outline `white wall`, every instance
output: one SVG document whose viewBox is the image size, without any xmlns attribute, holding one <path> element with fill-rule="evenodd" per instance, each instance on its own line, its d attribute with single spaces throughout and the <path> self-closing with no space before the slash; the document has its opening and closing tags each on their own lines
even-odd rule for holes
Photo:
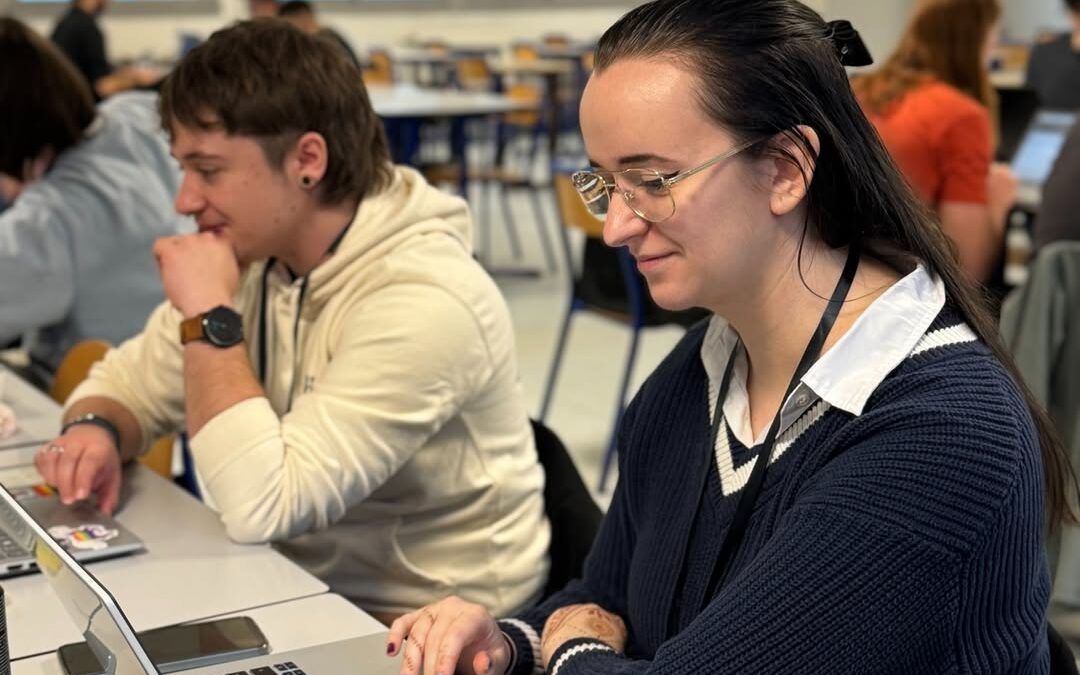
<svg viewBox="0 0 1080 675">
<path fill-rule="evenodd" d="M 848 19 L 861 35 L 876 63 L 881 64 L 895 47 L 907 22 L 907 18 L 914 4 L 914 0 L 828 0 L 824 13 L 828 19 Z"/>
<path fill-rule="evenodd" d="M 1039 31 L 1066 29 L 1070 26 L 1063 0 L 1002 0 L 1004 5 L 1003 28 L 1004 36 L 1007 40 L 1029 42 Z"/>
<path fill-rule="evenodd" d="M 623 6 L 577 8 L 458 11 L 376 12 L 320 12 L 320 21 L 340 31 L 359 50 L 375 45 L 390 46 L 428 38 L 437 38 L 460 43 L 507 44 L 518 39 L 536 39 L 547 32 L 560 32 L 579 39 L 595 38 L 628 9 L 636 4 L 632 1 Z M 164 58 L 175 57 L 179 44 L 179 32 L 191 32 L 205 37 L 218 28 L 247 15 L 246 0 L 219 0 L 221 8 L 217 14 L 129 16 L 107 13 L 100 22 L 107 38 L 110 60 L 150 56 Z M 46 33 L 51 29 L 53 19 L 30 19 L 35 28 Z"/>
<path fill-rule="evenodd" d="M 628 0 L 624 6 L 543 9 L 423 12 L 322 13 L 323 21 L 341 31 L 359 48 L 374 45 L 393 45 L 429 37 L 440 37 L 452 42 L 508 43 L 517 39 L 533 39 L 547 32 L 560 32 L 584 39 L 596 37 L 625 11 L 639 2 Z M 109 41 L 110 57 L 114 59 L 148 56 L 168 58 L 176 54 L 179 33 L 184 30 L 205 36 L 217 28 L 246 15 L 246 0 L 219 0 L 221 7 L 217 14 L 125 16 L 116 13 L 108 14 L 102 22 Z M 842 18 L 850 20 L 863 36 L 875 58 L 881 61 L 895 46 L 915 0 L 805 0 L 829 19 Z M 1068 26 L 1061 0 L 1003 0 L 1005 39 L 1028 41 L 1038 30 Z M 51 30 L 52 19 L 32 19 L 31 23 L 40 31 Z"/>
<path fill-rule="evenodd" d="M 595 38 L 628 9 L 641 3 L 628 0 L 624 6 L 614 5 L 578 8 L 543 8 L 529 9 L 438 12 L 430 11 L 402 12 L 383 11 L 363 13 L 321 12 L 320 21 L 342 32 L 359 50 L 374 45 L 394 45 L 430 37 L 444 39 L 450 42 L 506 44 L 518 39 L 535 39 L 548 32 L 561 32 L 580 39 Z M 227 23 L 246 16 L 246 0 L 219 0 L 221 8 L 216 14 L 125 16 L 114 12 L 106 15 L 101 22 L 107 36 L 110 58 L 114 60 L 144 57 L 172 58 L 177 53 L 179 32 L 191 32 L 204 36 Z M 48 32 L 54 20 L 40 18 L 29 20 L 39 31 Z M 845 0 L 806 0 L 809 5 L 822 12 L 826 4 Z M 871 4 L 892 0 L 863 0 Z"/>
</svg>

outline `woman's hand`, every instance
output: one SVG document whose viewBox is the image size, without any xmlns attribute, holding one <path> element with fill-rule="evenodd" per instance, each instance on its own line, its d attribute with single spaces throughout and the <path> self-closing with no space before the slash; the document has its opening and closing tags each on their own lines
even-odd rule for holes
<svg viewBox="0 0 1080 675">
<path fill-rule="evenodd" d="M 494 619 L 483 606 L 467 602 L 457 597 L 450 597 L 401 617 L 392 623 L 387 643 L 387 654 L 394 657 L 403 648 L 404 657 L 400 673 L 404 675 L 453 675 L 458 672 L 467 675 L 502 675 L 510 664 L 511 648 L 508 640 L 502 633 Z"/>
<path fill-rule="evenodd" d="M 554 654 L 565 642 L 579 638 L 589 638 L 603 642 L 619 653 L 624 651 L 627 638 L 627 628 L 619 616 L 608 612 L 595 604 L 567 605 L 553 613 L 546 622 L 541 640 L 542 662 L 545 670 L 549 670 L 550 660 Z"/>
</svg>

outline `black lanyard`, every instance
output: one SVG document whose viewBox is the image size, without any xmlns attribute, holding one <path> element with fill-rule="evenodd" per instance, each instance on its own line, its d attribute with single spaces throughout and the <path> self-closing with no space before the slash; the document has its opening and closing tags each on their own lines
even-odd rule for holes
<svg viewBox="0 0 1080 675">
<path fill-rule="evenodd" d="M 259 380 L 263 388 L 267 387 L 267 362 L 268 358 L 266 341 L 269 330 L 268 305 L 268 278 L 276 262 L 276 258 L 268 258 L 262 274 L 261 283 L 258 346 L 258 354 Z M 302 280 L 297 303 L 296 317 L 294 323 L 294 349 L 298 349 L 298 342 L 300 322 L 300 312 L 308 286 L 310 275 L 310 271 Z M 330 244 L 325 255 L 329 256 L 334 254 L 352 225 L 351 219 Z M 291 386 L 286 407 L 286 412 L 291 411 L 292 391 Z"/>
<path fill-rule="evenodd" d="M 749 479 L 740 497 L 732 520 L 718 553 L 698 614 L 710 603 L 720 586 L 745 536 L 753 509 L 764 481 L 764 476 L 772 456 L 781 420 L 784 405 L 805 374 L 818 358 L 846 298 L 858 268 L 859 254 L 857 245 L 851 244 L 844 269 L 813 336 L 809 342 L 781 401 L 781 405 L 762 443 Z M 708 451 L 710 459 L 714 454 L 723 419 L 723 406 L 730 383 L 738 344 L 730 355 L 719 391 L 712 423 Z M 699 513 L 704 503 L 708 482 L 707 477 L 702 483 L 697 508 Z M 685 569 L 692 537 L 687 544 L 687 554 L 683 557 Z M 706 465 L 709 471 L 714 470 L 714 463 L 710 460 Z M 673 626 L 677 620 L 673 615 L 671 621 Z"/>
</svg>

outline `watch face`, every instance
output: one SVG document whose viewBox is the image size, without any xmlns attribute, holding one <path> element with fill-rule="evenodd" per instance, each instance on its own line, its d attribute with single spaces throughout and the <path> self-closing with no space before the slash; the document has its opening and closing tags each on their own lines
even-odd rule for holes
<svg viewBox="0 0 1080 675">
<path fill-rule="evenodd" d="M 227 307 L 219 306 L 209 311 L 205 316 L 203 322 L 205 336 L 210 343 L 221 347 L 231 346 L 237 344 L 243 340 L 242 321 L 240 315 Z"/>
</svg>

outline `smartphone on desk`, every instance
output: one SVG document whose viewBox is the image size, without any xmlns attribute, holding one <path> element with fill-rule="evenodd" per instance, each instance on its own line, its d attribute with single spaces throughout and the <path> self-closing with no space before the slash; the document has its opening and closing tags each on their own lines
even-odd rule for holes
<svg viewBox="0 0 1080 675">
<path fill-rule="evenodd" d="M 255 622 L 246 615 L 190 624 L 168 626 L 138 633 L 139 641 L 161 673 L 171 673 L 266 654 L 270 651 L 268 642 Z M 104 675 L 104 668 L 86 642 L 60 646 L 58 656 L 65 672 L 69 675 Z"/>
</svg>

